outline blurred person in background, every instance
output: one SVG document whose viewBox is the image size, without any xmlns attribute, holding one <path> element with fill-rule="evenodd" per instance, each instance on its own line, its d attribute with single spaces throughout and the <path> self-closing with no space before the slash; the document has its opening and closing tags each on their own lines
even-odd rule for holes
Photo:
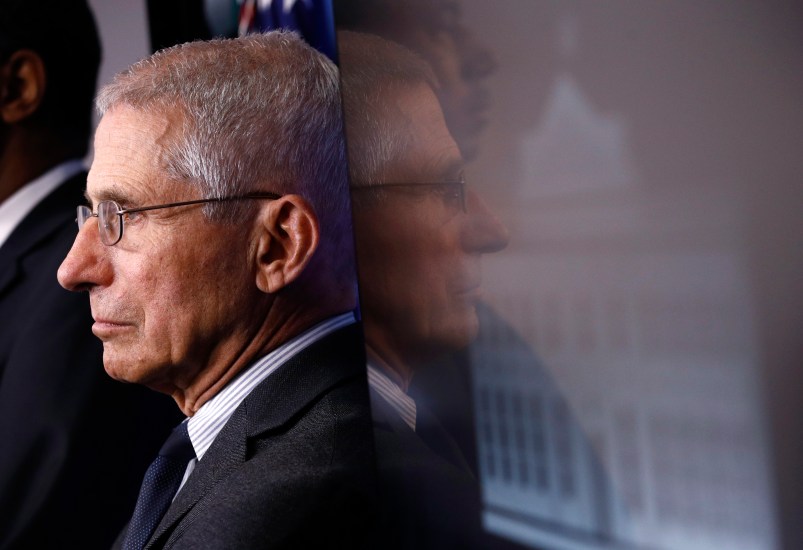
<svg viewBox="0 0 803 550">
<path fill-rule="evenodd" d="M 101 50 L 95 23 L 86 2 L 79 0 L 42 1 L 4 0 L 0 5 L 0 320 L 0 484 L 0 548 L 108 548 L 136 499 L 138 484 L 151 456 L 173 423 L 169 401 L 138 388 L 114 383 L 103 371 L 101 347 L 90 331 L 92 320 L 86 301 L 60 288 L 55 274 L 74 237 L 75 204 L 82 201 L 86 175 L 82 162 L 91 130 L 91 111 Z"/>
</svg>

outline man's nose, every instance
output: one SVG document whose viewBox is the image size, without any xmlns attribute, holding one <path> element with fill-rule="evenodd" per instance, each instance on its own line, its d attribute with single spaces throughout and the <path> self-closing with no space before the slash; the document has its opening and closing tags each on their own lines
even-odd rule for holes
<svg viewBox="0 0 803 550">
<path fill-rule="evenodd" d="M 509 233 L 507 228 L 496 216 L 481 197 L 471 190 L 467 189 L 466 203 L 467 209 L 464 227 L 461 234 L 463 245 L 468 252 L 490 253 L 499 251 L 505 248 L 509 241 Z"/>
<path fill-rule="evenodd" d="M 57 276 L 60 285 L 68 290 L 75 291 L 89 290 L 93 286 L 105 283 L 104 279 L 108 277 L 109 267 L 108 262 L 104 255 L 104 247 L 99 238 L 96 218 L 89 218 L 83 228 L 79 230 L 72 247 L 58 269 Z"/>
</svg>

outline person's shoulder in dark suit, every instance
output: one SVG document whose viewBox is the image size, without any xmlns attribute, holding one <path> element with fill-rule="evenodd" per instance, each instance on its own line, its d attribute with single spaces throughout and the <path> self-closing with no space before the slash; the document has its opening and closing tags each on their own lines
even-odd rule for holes
<svg viewBox="0 0 803 550">
<path fill-rule="evenodd" d="M 375 540 L 376 547 L 406 549 L 457 549 L 485 547 L 481 526 L 479 485 L 456 447 L 431 415 L 418 415 L 415 432 L 405 424 L 397 412 L 379 395 L 372 390 L 371 396 L 381 517 Z M 419 433 L 427 431 L 434 437 L 445 437 L 440 441 L 425 440 Z"/>
<path fill-rule="evenodd" d="M 257 386 L 236 410 L 179 492 L 148 547 L 180 549 L 211 548 L 365 548 L 375 517 L 376 494 L 373 445 L 360 327 L 353 325 L 334 333 L 292 358 Z"/>
</svg>

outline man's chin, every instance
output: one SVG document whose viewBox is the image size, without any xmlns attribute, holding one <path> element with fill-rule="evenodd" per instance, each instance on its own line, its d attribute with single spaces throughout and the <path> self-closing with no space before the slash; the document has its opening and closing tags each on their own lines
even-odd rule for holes
<svg viewBox="0 0 803 550">
<path fill-rule="evenodd" d="M 476 340 L 479 332 L 479 319 L 477 313 L 476 300 L 472 300 L 467 303 L 458 323 L 458 328 L 460 344 L 460 349 L 467 347 Z"/>
<path fill-rule="evenodd" d="M 473 315 L 470 321 L 466 323 L 456 336 L 456 340 L 454 346 L 454 351 L 460 351 L 470 346 L 477 338 L 479 331 L 479 323 L 476 315 Z"/>
<path fill-rule="evenodd" d="M 107 361 L 104 357 L 104 368 L 107 374 L 113 379 L 120 382 L 131 383 L 138 383 L 138 381 L 132 377 L 129 369 L 127 369 L 118 363 L 111 361 Z"/>
<path fill-rule="evenodd" d="M 439 355 L 445 355 L 461 351 L 468 347 L 476 340 L 479 330 L 479 322 L 474 308 L 471 308 L 471 312 L 465 315 L 461 315 L 459 319 L 453 319 L 440 325 L 438 332 L 429 339 L 428 345 L 423 346 L 430 348 L 432 356 Z"/>
<path fill-rule="evenodd" d="M 108 375 L 115 380 L 121 382 L 139 384 L 149 386 L 153 376 L 152 369 L 148 369 L 125 358 L 119 358 L 104 348 L 104 354 L 103 361 L 105 370 Z"/>
</svg>

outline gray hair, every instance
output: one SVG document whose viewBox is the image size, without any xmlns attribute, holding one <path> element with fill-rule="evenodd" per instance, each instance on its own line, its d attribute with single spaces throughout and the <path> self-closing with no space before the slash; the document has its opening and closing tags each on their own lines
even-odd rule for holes
<svg viewBox="0 0 803 550">
<path fill-rule="evenodd" d="M 416 54 L 402 46 L 377 36 L 349 31 L 339 31 L 338 36 L 338 49 L 340 61 L 343 100 L 349 159 L 349 171 L 352 187 L 375 186 L 384 180 L 389 169 L 396 164 L 404 162 L 411 136 L 408 126 L 392 100 L 396 94 L 422 86 L 438 90 L 438 82 L 430 66 Z"/>
<path fill-rule="evenodd" d="M 192 42 L 163 50 L 130 66 L 99 92 L 96 104 L 101 115 L 121 105 L 158 115 L 177 110 L 183 115 L 182 124 L 165 146 L 165 170 L 168 176 L 197 185 L 205 198 L 230 196 L 259 191 L 300 194 L 310 201 L 320 220 L 323 236 L 341 241 L 350 240 L 350 211 L 338 73 L 336 66 L 293 33 L 276 31 L 234 39 Z M 229 204 L 206 204 L 205 213 L 211 217 L 231 221 L 245 204 L 233 208 Z"/>
</svg>

